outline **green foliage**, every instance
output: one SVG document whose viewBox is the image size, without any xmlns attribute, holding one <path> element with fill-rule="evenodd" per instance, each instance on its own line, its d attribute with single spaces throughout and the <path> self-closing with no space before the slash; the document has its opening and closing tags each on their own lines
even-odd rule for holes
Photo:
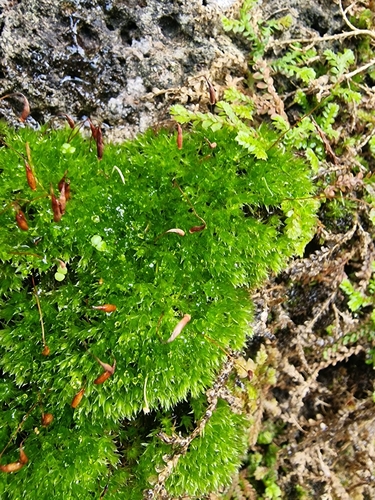
<svg viewBox="0 0 375 500">
<path fill-rule="evenodd" d="M 284 119 L 279 116 L 273 116 L 272 118 L 277 129 L 284 134 L 283 142 L 294 148 L 308 150 L 308 157 L 312 166 L 316 171 L 319 160 L 325 159 L 327 152 L 322 135 L 334 143 L 338 143 L 343 131 L 341 124 L 349 119 L 353 104 L 358 105 L 362 102 L 362 95 L 356 88 L 356 83 L 362 82 L 363 76 L 355 75 L 355 83 L 346 77 L 356 59 L 353 51 L 346 49 L 341 53 L 336 53 L 328 49 L 324 52 L 324 56 L 319 56 L 315 48 L 305 50 L 298 44 L 294 44 L 281 58 L 276 59 L 272 64 L 274 71 L 288 78 L 288 86 L 291 79 L 297 89 L 294 96 L 294 102 L 302 108 L 302 116 L 290 130 Z M 364 126 L 373 119 L 362 116 Z M 320 129 L 319 131 L 316 126 L 312 118 L 313 116 Z M 305 88 L 301 89 L 301 83 Z"/>
<path fill-rule="evenodd" d="M 332 50 L 328 49 L 324 51 L 324 55 L 329 65 L 329 72 L 334 75 L 334 79 L 338 79 L 340 77 L 349 70 L 350 65 L 352 65 L 355 61 L 355 57 L 353 51 L 349 49 L 345 49 L 343 53 L 334 53 Z"/>
<path fill-rule="evenodd" d="M 262 432 L 259 434 L 257 444 L 260 451 L 249 455 L 248 480 L 252 483 L 258 494 L 257 498 L 267 500 L 275 500 L 282 497 L 282 492 L 280 488 L 277 484 L 278 477 L 277 468 L 277 455 L 280 448 L 272 442 L 280 429 L 275 428 L 272 424 L 266 424 Z"/>
<path fill-rule="evenodd" d="M 264 127 L 248 135 L 258 142 L 251 154 L 239 146 L 238 132 L 248 132 L 247 124 L 252 112 L 247 98 L 229 90 L 219 115 L 193 114 L 175 106 L 179 122 L 194 121 L 194 131 L 185 135 L 183 150 L 176 149 L 175 138 L 165 131 L 156 134 L 151 131 L 132 142 L 106 146 L 103 160 L 98 162 L 87 141 L 67 130 L 9 130 L 2 125 L 3 146 L 0 151 L 0 310 L 1 380 L 0 449 L 12 438 L 1 459 L 2 465 L 16 460 L 21 439 L 30 462 L 16 474 L 0 474 L 0 497 L 9 500 L 21 498 L 57 499 L 98 497 L 107 485 L 106 498 L 142 499 L 142 491 L 151 487 L 173 449 L 158 438 L 158 431 L 187 433 L 205 413 L 205 390 L 213 381 L 225 357 L 223 350 L 241 349 L 246 338 L 251 310 L 247 289 L 260 284 L 270 272 L 279 272 L 291 256 L 302 251 L 313 232 L 316 203 L 310 199 L 312 187 L 307 166 L 288 149 L 272 146 L 277 134 Z M 174 495 L 198 495 L 228 484 L 245 450 L 245 418 L 231 413 L 229 406 L 221 402 L 201 437 L 195 439 L 167 482 L 167 489 Z M 58 195 L 58 184 L 67 170 L 72 196 L 60 221 L 55 222 L 51 206 L 50 185 Z M 36 192 L 27 185 L 23 158 L 27 142 L 30 146 L 33 168 L 38 182 Z M 107 363 L 117 363 L 115 372 L 101 386 L 92 383 L 103 371 L 93 356 Z M 166 342 L 185 313 L 192 318 L 174 342 Z M 21 231 L 14 219 L 21 208 L 30 229 Z M 52 413 L 55 420 L 47 427 L 40 426 L 41 411 Z M 71 402 L 83 387 L 85 391 L 81 403 L 73 410 Z M 185 236 L 165 232 L 175 227 L 184 230 Z M 43 357 L 43 330 L 50 354 Z M 117 306 L 111 313 L 97 308 L 107 304 Z M 189 229 L 201 225 L 204 219 L 206 228 L 189 233 Z M 218 145 L 211 150 L 205 137 Z M 17 428 L 30 411 L 18 434 Z M 267 161 L 258 152 L 266 151 Z"/>
<path fill-rule="evenodd" d="M 356 290 L 349 280 L 346 279 L 341 282 L 340 288 L 349 296 L 348 305 L 349 309 L 354 312 L 358 311 L 361 308 L 371 304 L 371 299 L 367 297 L 361 292 Z"/>
<path fill-rule="evenodd" d="M 240 10 L 239 19 L 230 19 L 225 17 L 221 20 L 225 31 L 231 31 L 240 34 L 249 41 L 251 42 L 251 53 L 254 60 L 256 60 L 264 54 L 265 48 L 273 31 L 286 29 L 291 26 L 292 20 L 290 14 L 278 20 L 273 20 L 265 21 L 254 18 L 253 10 L 257 3 L 257 0 L 244 0 Z"/>
<path fill-rule="evenodd" d="M 375 157 L 375 136 L 373 136 L 369 141 L 369 145 L 370 151 L 373 157 Z"/>
<path fill-rule="evenodd" d="M 295 77 L 296 81 L 300 81 L 305 84 L 308 84 L 316 78 L 317 72 L 311 66 L 311 61 L 316 60 L 317 56 L 317 52 L 315 48 L 311 48 L 303 51 L 298 45 L 296 48 L 290 50 L 283 56 L 275 60 L 272 66 L 277 71 L 289 78 Z"/>
<path fill-rule="evenodd" d="M 243 458 L 243 452 L 246 448 L 246 435 L 247 423 L 245 417 L 232 413 L 226 402 L 221 402 L 206 428 L 202 439 L 193 441 L 188 453 L 180 459 L 176 472 L 168 483 L 168 489 L 174 497 L 186 495 L 193 497 L 207 494 L 224 486 L 229 486 L 231 478 L 237 470 L 239 461 Z"/>
<path fill-rule="evenodd" d="M 195 112 L 190 111 L 180 105 L 176 105 L 171 108 L 171 114 L 180 124 L 191 122 L 195 125 L 201 125 L 203 129 L 211 129 L 212 132 L 216 132 L 224 127 L 237 132 L 235 138 L 238 143 L 245 148 L 257 159 L 267 160 L 267 148 L 271 146 L 272 142 L 263 134 L 259 133 L 254 127 L 247 125 L 246 121 L 252 119 L 252 103 L 249 98 L 237 91 L 233 91 L 225 93 L 225 100 L 217 103 L 218 114 Z M 248 111 L 244 112 L 247 107 L 242 104 L 238 105 L 235 101 L 246 102 Z M 238 95 L 244 96 L 239 100 Z"/>
<path fill-rule="evenodd" d="M 364 8 L 361 12 L 356 12 L 356 16 L 350 16 L 350 19 L 351 23 L 358 27 L 360 29 L 372 29 L 374 24 L 374 12 L 368 8 Z"/>
<path fill-rule="evenodd" d="M 340 342 L 344 346 L 349 345 L 353 345 L 359 342 L 369 341 L 374 346 L 375 338 L 375 267 L 375 263 L 372 263 L 373 274 L 369 282 L 366 292 L 356 289 L 349 279 L 344 279 L 341 284 L 340 287 L 348 297 L 348 306 L 351 311 L 355 313 L 360 313 L 362 309 L 371 307 L 371 312 L 368 323 L 366 325 L 357 331 L 349 333 L 342 338 Z M 375 365 L 375 349 L 370 349 L 367 354 L 367 363 Z"/>
<path fill-rule="evenodd" d="M 319 118 L 317 122 L 329 139 L 337 139 L 339 136 L 339 131 L 333 129 L 332 126 L 335 122 L 336 117 L 338 116 L 339 110 L 339 105 L 336 103 L 328 103 L 323 107 L 322 114 Z"/>
</svg>

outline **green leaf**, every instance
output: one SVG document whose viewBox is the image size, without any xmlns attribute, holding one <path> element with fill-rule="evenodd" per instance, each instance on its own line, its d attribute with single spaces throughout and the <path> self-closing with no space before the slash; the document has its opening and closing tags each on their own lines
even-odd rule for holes
<svg viewBox="0 0 375 500">
<path fill-rule="evenodd" d="M 248 150 L 252 154 L 253 154 L 255 158 L 263 160 L 267 160 L 268 156 L 266 150 L 265 150 L 261 140 L 253 135 L 251 132 L 239 131 L 236 137 L 237 142 L 242 146 Z"/>
</svg>

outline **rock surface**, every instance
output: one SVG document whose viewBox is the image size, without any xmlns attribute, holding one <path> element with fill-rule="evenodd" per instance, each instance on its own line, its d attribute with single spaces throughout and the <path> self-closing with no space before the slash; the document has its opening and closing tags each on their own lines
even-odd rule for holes
<svg viewBox="0 0 375 500">
<path fill-rule="evenodd" d="M 113 139 L 131 137 L 168 118 L 168 110 L 172 103 L 207 102 L 208 98 L 204 75 L 210 78 L 219 88 L 231 79 L 243 76 L 247 69 L 246 49 L 242 51 L 238 37 L 232 39 L 222 30 L 221 17 L 235 15 L 242 2 L 237 0 L 64 0 L 57 2 L 50 0 L 0 0 L 0 95 L 21 91 L 28 97 L 31 107 L 30 123 L 42 123 L 62 112 L 70 113 L 76 120 L 88 116 L 103 123 L 107 136 Z M 301 1 L 293 0 L 258 1 L 255 12 L 259 19 L 269 19 L 291 14 L 294 22 L 289 34 L 293 37 L 337 32 L 342 29 L 342 19 L 337 5 L 328 0 Z M 19 123 L 9 101 L 0 101 L 0 114 L 13 124 Z"/>
<path fill-rule="evenodd" d="M 344 24 L 337 1 L 333 0 L 271 0 L 262 2 L 261 8 L 262 14 L 262 19 L 278 18 L 290 14 L 293 20 L 293 23 L 289 31 L 290 38 L 314 36 L 333 35 L 342 31 Z"/>
<path fill-rule="evenodd" d="M 190 98 L 188 88 L 194 88 L 193 93 L 206 92 L 203 74 L 217 81 L 223 80 L 227 75 L 243 75 L 247 65 L 245 57 L 224 33 L 221 27 L 221 16 L 237 3 L 232 0 L 201 1 L 197 0 L 96 0 L 92 1 L 72 0 L 56 2 L 49 0 L 27 0 L 20 2 L 9 0 L 0 2 L 0 93 L 22 92 L 29 98 L 31 109 L 31 118 L 40 123 L 61 112 L 69 113 L 78 119 L 89 116 L 117 129 L 121 137 L 130 137 L 167 117 L 171 101 L 185 102 Z M 17 122 L 17 118 L 8 102 L 2 100 L 0 112 L 9 121 Z"/>
</svg>

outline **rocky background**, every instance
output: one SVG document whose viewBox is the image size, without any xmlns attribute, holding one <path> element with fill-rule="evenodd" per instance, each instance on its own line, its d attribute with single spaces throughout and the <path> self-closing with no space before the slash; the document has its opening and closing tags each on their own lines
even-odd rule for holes
<svg viewBox="0 0 375 500">
<path fill-rule="evenodd" d="M 221 16 L 235 16 L 242 1 L 236 0 L 89 0 L 0 0 L 0 95 L 21 91 L 28 97 L 31 107 L 31 120 L 41 124 L 61 112 L 68 113 L 77 119 L 87 116 L 102 122 L 109 138 L 131 137 L 168 118 L 168 109 L 172 103 L 196 103 L 208 100 L 203 74 L 211 79 L 219 90 L 234 78 L 243 77 L 248 69 L 246 55 L 248 51 L 240 38 L 231 38 L 225 34 L 221 25 Z M 259 3 L 259 13 L 265 19 L 291 14 L 295 21 L 289 34 L 296 35 L 336 33 L 342 29 L 342 20 L 337 7 L 329 0 L 301 1 L 270 0 Z M 8 121 L 16 124 L 17 120 L 9 104 L 2 100 L 0 112 Z"/>
<path fill-rule="evenodd" d="M 41 123 L 60 112 L 66 112 L 77 118 L 85 116 L 100 120 L 105 126 L 116 127 L 116 133 L 129 138 L 166 118 L 170 102 L 185 102 L 204 87 L 203 74 L 223 83 L 228 75 L 242 75 L 246 69 L 246 58 L 223 32 L 220 21 L 223 12 L 233 7 L 234 1 L 146 0 L 69 0 L 65 1 L 37 0 L 13 1 L 1 1 L 0 32 L 0 93 L 22 92 L 29 98 L 33 119 Z M 10 121 L 14 120 L 13 112 L 3 102 L 1 113 Z"/>
</svg>

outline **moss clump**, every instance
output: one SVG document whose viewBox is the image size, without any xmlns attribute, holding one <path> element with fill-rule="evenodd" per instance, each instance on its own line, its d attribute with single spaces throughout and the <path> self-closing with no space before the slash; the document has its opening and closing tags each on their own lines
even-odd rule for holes
<svg viewBox="0 0 375 500">
<path fill-rule="evenodd" d="M 0 475 L 0 496 L 8 499 L 27 498 L 88 498 L 108 487 L 106 498 L 140 498 L 163 464 L 163 455 L 171 452 L 171 446 L 161 443 L 156 433 L 169 421 L 169 433 L 177 428 L 175 410 L 185 400 L 201 409 L 194 414 L 191 425 L 204 414 L 204 391 L 212 383 L 224 359 L 223 350 L 241 349 L 246 339 L 251 309 L 247 289 L 260 283 L 270 272 L 278 272 L 292 254 L 301 250 L 312 234 L 316 202 L 306 199 L 313 192 L 307 168 L 291 152 L 270 148 L 267 161 L 254 159 L 237 145 L 234 132 L 223 128 L 208 138 L 218 144 L 211 150 L 202 131 L 198 129 L 185 136 L 183 150 L 177 150 L 174 137 L 168 132 L 149 132 L 135 141 L 106 147 L 102 161 L 98 161 L 87 142 L 78 135 L 70 139 L 70 130 L 12 130 L 2 127 L 4 145 L 0 149 L 0 301 L 1 385 L 0 448 L 4 447 L 27 412 L 33 408 L 22 428 L 0 459 L 2 464 L 14 461 L 22 438 L 29 461 L 19 473 Z M 219 406 L 203 437 L 196 438 L 167 483 L 172 494 L 197 494 L 214 490 L 227 483 L 238 464 L 245 445 L 240 436 L 245 423 L 224 404 Z M 51 186 L 58 197 L 58 184 L 65 174 L 70 181 L 71 198 L 60 221 L 55 222 L 51 204 Z M 32 191 L 27 183 L 23 158 L 28 142 L 38 189 Z M 116 371 L 101 385 L 92 383 L 103 371 L 94 356 L 111 365 L 116 359 Z M 166 342 L 185 313 L 192 317 L 175 341 Z M 52 413 L 55 421 L 47 428 L 40 425 L 41 411 Z M 29 229 L 21 230 L 14 219 L 22 210 Z M 76 409 L 71 408 L 72 399 L 84 387 L 85 393 Z M 268 130 L 262 130 L 262 144 L 275 139 Z M 109 313 L 93 306 L 115 305 L 117 309 Z M 185 232 L 185 236 L 167 230 L 177 228 Z M 46 344 L 50 355 L 41 355 Z"/>
</svg>

